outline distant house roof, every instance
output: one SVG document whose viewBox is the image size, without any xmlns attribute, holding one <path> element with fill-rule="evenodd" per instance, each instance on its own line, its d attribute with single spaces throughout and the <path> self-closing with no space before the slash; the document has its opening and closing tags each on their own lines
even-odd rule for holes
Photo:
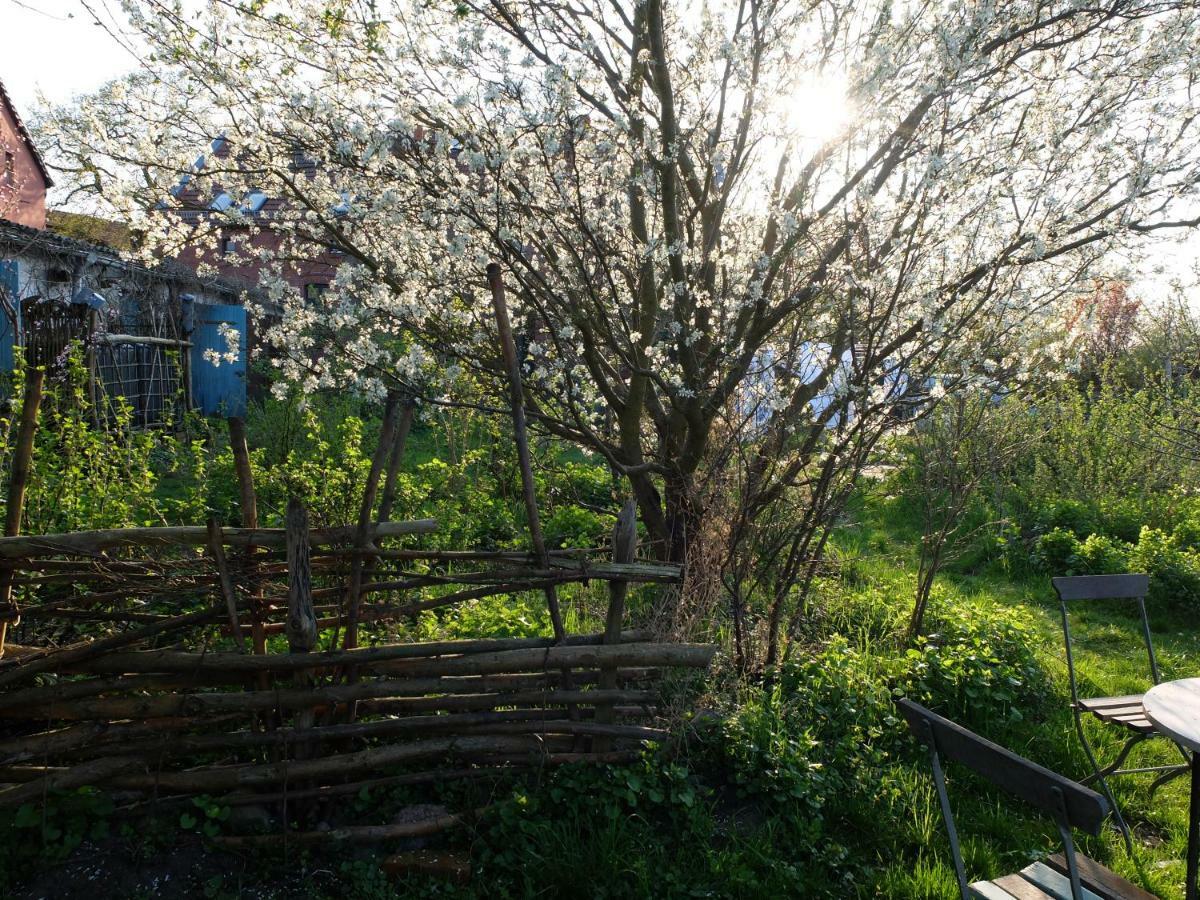
<svg viewBox="0 0 1200 900">
<path fill-rule="evenodd" d="M 129 251 L 132 246 L 132 239 L 129 227 L 124 223 L 86 214 L 57 209 L 50 209 L 47 214 L 47 226 L 49 230 L 61 236 L 99 244 L 118 251 Z"/>
<path fill-rule="evenodd" d="M 5 88 L 2 80 L 0 80 L 0 99 L 6 106 L 14 119 L 18 133 L 24 140 L 43 177 L 47 187 L 53 186 L 53 181 L 38 150 L 21 117 Z"/>
<path fill-rule="evenodd" d="M 99 263 L 130 271 L 140 271 L 154 278 L 180 285 L 207 289 L 224 294 L 233 299 L 246 292 L 255 293 L 254 285 L 225 278 L 203 277 L 189 267 L 173 261 L 166 261 L 150 267 L 136 261 L 127 259 L 110 247 L 60 235 L 48 230 L 34 228 L 0 219 L 0 256 L 4 251 L 37 252 L 87 260 L 91 263 Z"/>
</svg>

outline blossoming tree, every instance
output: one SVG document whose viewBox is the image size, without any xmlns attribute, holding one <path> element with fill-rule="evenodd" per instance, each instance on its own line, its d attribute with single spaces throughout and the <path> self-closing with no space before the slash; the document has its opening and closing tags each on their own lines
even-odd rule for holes
<svg viewBox="0 0 1200 900">
<path fill-rule="evenodd" d="M 471 371 L 503 390 L 484 267 L 500 262 L 526 348 L 526 400 L 533 425 L 603 456 L 628 483 L 659 554 L 683 560 L 720 482 L 737 486 L 736 533 L 786 497 L 816 508 L 822 478 L 890 428 L 902 396 L 929 373 L 962 377 L 1034 363 L 1060 327 L 1063 315 L 1113 250 L 1132 250 L 1154 233 L 1195 223 L 1197 5 L 1179 0 L 904 2 L 837 0 L 571 0 L 209 0 L 202 8 L 175 0 L 122 0 L 131 24 L 151 50 L 146 75 L 112 86 L 49 123 L 60 166 L 145 230 L 147 253 L 197 240 L 197 229 L 242 225 L 282 237 L 264 264 L 263 286 L 283 312 L 270 334 L 286 376 L 310 389 L 346 384 L 369 392 L 416 384 L 430 402 L 453 402 L 454 374 Z M 264 191 L 287 202 L 269 217 L 247 215 L 236 203 L 194 225 L 167 214 L 181 175 L 202 193 Z M 302 298 L 281 277 L 291 259 L 328 245 L 345 256 L 331 291 Z M 197 170 L 194 160 L 216 134 L 236 151 Z"/>
</svg>

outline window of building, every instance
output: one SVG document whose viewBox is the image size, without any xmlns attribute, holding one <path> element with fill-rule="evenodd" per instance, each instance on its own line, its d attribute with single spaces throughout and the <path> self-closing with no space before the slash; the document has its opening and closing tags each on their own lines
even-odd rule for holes
<svg viewBox="0 0 1200 900">
<path fill-rule="evenodd" d="M 7 183 L 12 183 L 15 179 L 15 156 L 11 151 L 5 150 L 3 161 L 3 180 Z"/>
<path fill-rule="evenodd" d="M 226 255 L 236 253 L 239 248 L 239 242 L 235 236 L 225 236 L 221 238 L 220 249 L 221 255 Z"/>
<path fill-rule="evenodd" d="M 253 214 L 259 213 L 263 208 L 267 200 L 267 195 L 262 191 L 258 189 L 254 189 L 247 194 L 244 200 L 243 211 Z"/>
<path fill-rule="evenodd" d="M 292 150 L 292 166 L 294 169 L 301 170 L 314 167 L 316 163 L 315 159 L 308 154 L 303 147 L 295 146 Z"/>
<path fill-rule="evenodd" d="M 304 286 L 304 294 L 305 300 L 311 303 L 315 303 L 319 302 L 328 289 L 330 285 L 322 283 L 309 283 Z"/>
</svg>

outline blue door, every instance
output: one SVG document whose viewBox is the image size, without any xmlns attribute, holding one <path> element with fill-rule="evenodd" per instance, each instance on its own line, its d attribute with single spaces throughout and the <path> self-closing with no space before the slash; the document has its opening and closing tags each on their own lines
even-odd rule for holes
<svg viewBox="0 0 1200 900">
<path fill-rule="evenodd" d="M 192 395 L 194 404 L 204 415 L 244 416 L 246 411 L 247 343 L 247 317 L 245 307 L 236 305 L 204 305 L 196 303 L 193 308 L 194 324 L 192 335 L 191 364 Z M 235 361 L 228 361 L 229 345 L 225 334 L 231 328 L 238 336 L 238 355 Z M 205 355 L 210 352 L 222 355 L 216 364 Z"/>
<path fill-rule="evenodd" d="M 0 260 L 0 294 L 4 296 L 5 306 L 15 310 L 16 308 L 19 287 L 18 276 L 18 263 L 14 260 Z M 14 365 L 14 337 L 12 324 L 6 311 L 0 311 L 0 372 L 12 372 Z"/>
</svg>

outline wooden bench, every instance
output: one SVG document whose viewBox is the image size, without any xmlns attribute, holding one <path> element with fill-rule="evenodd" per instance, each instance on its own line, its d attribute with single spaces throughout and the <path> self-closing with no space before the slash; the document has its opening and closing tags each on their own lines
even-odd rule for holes
<svg viewBox="0 0 1200 900">
<path fill-rule="evenodd" d="M 905 698 L 896 702 L 912 733 L 928 748 L 941 809 L 946 825 L 962 900 L 1151 900 L 1155 897 L 1077 851 L 1071 833 L 1076 828 L 1096 836 L 1111 811 L 1105 796 L 1011 752 Z M 1053 818 L 1063 840 L 1064 852 L 992 881 L 968 882 L 942 768 L 943 758 L 964 765 L 1002 789 Z"/>
</svg>

